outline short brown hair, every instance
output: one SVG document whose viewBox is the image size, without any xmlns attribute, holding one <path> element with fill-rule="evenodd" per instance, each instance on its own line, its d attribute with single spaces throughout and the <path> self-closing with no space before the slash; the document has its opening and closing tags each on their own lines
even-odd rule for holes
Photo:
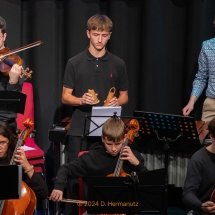
<svg viewBox="0 0 215 215">
<path fill-rule="evenodd" d="M 0 15 L 0 29 L 3 34 L 6 32 L 6 22 Z"/>
<path fill-rule="evenodd" d="M 214 139 L 215 137 L 215 117 L 209 122 L 208 127 L 209 133 Z"/>
<path fill-rule="evenodd" d="M 123 121 L 121 119 L 117 118 L 110 118 L 104 122 L 102 129 L 102 134 L 103 138 L 107 138 L 107 140 L 115 142 L 121 141 L 124 138 L 125 134 L 125 125 Z"/>
<path fill-rule="evenodd" d="M 89 18 L 89 20 L 87 22 L 87 26 L 88 30 L 97 30 L 102 31 L 104 30 L 110 32 L 112 30 L 113 24 L 111 20 L 105 15 L 100 14 L 96 14 Z"/>
</svg>

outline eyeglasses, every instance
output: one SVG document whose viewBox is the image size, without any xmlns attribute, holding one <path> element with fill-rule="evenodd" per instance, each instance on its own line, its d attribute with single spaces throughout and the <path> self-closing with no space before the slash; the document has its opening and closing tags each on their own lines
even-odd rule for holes
<svg viewBox="0 0 215 215">
<path fill-rule="evenodd" d="M 4 145 L 8 144 L 9 141 L 7 140 L 3 141 L 0 141 L 0 145 Z"/>
</svg>

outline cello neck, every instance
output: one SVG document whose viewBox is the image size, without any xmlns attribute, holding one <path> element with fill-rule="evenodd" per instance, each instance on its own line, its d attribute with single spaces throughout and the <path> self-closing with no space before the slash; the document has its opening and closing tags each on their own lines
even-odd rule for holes
<svg viewBox="0 0 215 215">
<path fill-rule="evenodd" d="M 128 145 L 129 140 L 127 137 L 126 140 L 124 143 L 120 152 L 120 154 L 116 165 L 114 173 L 114 177 L 119 177 L 121 169 L 123 164 L 123 160 L 120 159 L 121 154 L 123 147 Z"/>
<path fill-rule="evenodd" d="M 16 155 L 17 148 L 22 146 L 23 140 L 22 138 L 19 138 L 17 142 L 16 146 L 13 153 L 12 157 L 10 161 L 10 165 L 12 165 L 16 164 L 14 161 L 15 153 Z"/>
</svg>

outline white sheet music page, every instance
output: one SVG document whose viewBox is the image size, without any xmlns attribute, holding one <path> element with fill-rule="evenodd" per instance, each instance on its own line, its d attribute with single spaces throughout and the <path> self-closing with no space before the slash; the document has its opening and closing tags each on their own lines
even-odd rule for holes
<svg viewBox="0 0 215 215">
<path fill-rule="evenodd" d="M 35 148 L 27 146 L 24 145 L 24 146 L 21 147 L 25 150 L 23 151 L 37 150 Z"/>
<path fill-rule="evenodd" d="M 116 112 L 116 114 L 118 117 L 121 116 L 121 112 L 122 108 L 121 106 L 113 107 L 102 107 L 95 106 L 97 107 L 93 107 L 91 117 L 90 128 L 89 132 L 90 132 L 89 136 L 101 136 L 102 132 L 102 126 L 103 124 L 106 120 L 114 115 L 114 112 Z M 97 116 L 98 117 L 93 117 L 93 116 Z"/>
</svg>

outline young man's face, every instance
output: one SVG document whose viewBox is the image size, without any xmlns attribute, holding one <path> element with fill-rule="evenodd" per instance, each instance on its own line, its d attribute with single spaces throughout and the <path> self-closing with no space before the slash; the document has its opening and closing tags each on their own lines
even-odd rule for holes
<svg viewBox="0 0 215 215">
<path fill-rule="evenodd" d="M 102 135 L 102 142 L 103 142 L 108 153 L 113 156 L 117 156 L 118 154 L 121 150 L 122 146 L 125 141 L 125 138 L 117 142 L 115 142 L 107 140 L 106 136 L 105 139 Z"/>
<path fill-rule="evenodd" d="M 4 42 L 6 38 L 6 33 L 3 34 L 1 30 L 0 31 L 0 50 L 4 48 Z"/>
<path fill-rule="evenodd" d="M 105 47 L 107 43 L 110 38 L 111 32 L 106 31 L 104 30 L 105 31 L 93 30 L 87 30 L 87 35 L 90 40 L 90 46 L 92 46 L 95 50 L 100 51 Z"/>
</svg>

